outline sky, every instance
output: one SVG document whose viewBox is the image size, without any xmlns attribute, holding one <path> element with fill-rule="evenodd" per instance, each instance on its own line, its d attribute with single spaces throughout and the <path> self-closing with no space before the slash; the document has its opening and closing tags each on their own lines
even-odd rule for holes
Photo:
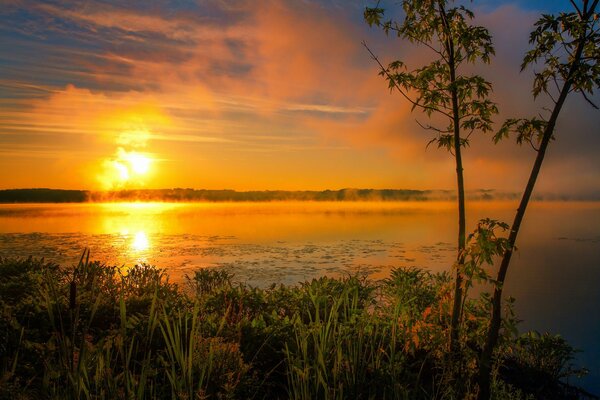
<svg viewBox="0 0 600 400">
<path fill-rule="evenodd" d="M 416 68 L 429 58 L 428 52 L 368 26 L 363 20 L 364 0 L 276 0 L 244 1 L 212 0 L 48 1 L 0 0 L 0 171 L 0 188 L 45 187 L 75 189 L 161 188 L 181 187 L 247 190 L 317 190 L 347 188 L 454 189 L 455 183 L 454 160 L 446 151 L 425 146 L 432 136 L 417 125 L 428 118 L 410 108 L 399 94 L 390 91 L 361 42 L 365 42 L 386 63 L 399 58 Z M 475 70 L 494 84 L 493 98 L 501 110 L 497 123 L 508 117 L 527 117 L 542 113 L 549 100 L 531 97 L 532 70 L 518 71 L 532 25 L 540 14 L 570 9 L 569 1 L 485 1 L 468 3 L 476 14 L 476 22 L 491 30 L 497 54 L 490 65 Z M 539 180 L 538 192 L 600 198 L 600 113 L 575 94 L 568 98 Z M 509 141 L 494 146 L 490 134 L 475 134 L 464 155 L 466 188 L 521 192 L 536 154 Z"/>
</svg>

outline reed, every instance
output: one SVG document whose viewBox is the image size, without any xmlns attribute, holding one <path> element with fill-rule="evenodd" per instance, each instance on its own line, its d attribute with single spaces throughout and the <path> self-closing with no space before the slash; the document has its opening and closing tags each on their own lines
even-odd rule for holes
<svg viewBox="0 0 600 400">
<path fill-rule="evenodd" d="M 273 286 L 264 290 L 234 283 L 230 274 L 208 269 L 194 274 L 185 291 L 168 281 L 167 272 L 144 264 L 128 270 L 92 262 L 86 250 L 77 266 L 65 268 L 39 260 L 0 259 L 0 399 L 161 399 L 446 399 L 457 398 L 449 381 L 457 372 L 456 358 L 447 357 L 447 337 L 449 329 L 451 281 L 447 275 L 433 274 L 416 269 L 397 269 L 384 281 L 372 282 L 356 277 L 317 279 L 294 286 Z M 499 350 L 492 389 L 496 399 L 525 399 L 535 389 L 523 383 L 523 378 L 537 379 L 536 393 L 572 394 L 574 389 L 563 382 L 571 376 L 582 372 L 571 365 L 573 350 L 566 342 L 546 335 L 518 336 L 509 329 Z M 465 334 L 460 337 L 461 357 L 465 393 L 472 394 L 477 351 L 484 337 L 483 320 L 489 300 L 474 298 L 465 302 Z M 505 321 L 509 328 L 512 323 L 510 314 Z"/>
</svg>

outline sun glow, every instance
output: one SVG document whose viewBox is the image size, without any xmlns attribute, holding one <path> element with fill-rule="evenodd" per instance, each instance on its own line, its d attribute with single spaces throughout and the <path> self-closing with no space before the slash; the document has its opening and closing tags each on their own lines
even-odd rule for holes
<svg viewBox="0 0 600 400">
<path fill-rule="evenodd" d="M 117 172 L 118 176 L 121 181 L 125 181 L 129 179 L 129 171 L 127 167 L 123 164 L 119 162 L 114 162 L 114 166 Z"/>
<path fill-rule="evenodd" d="M 125 159 L 129 165 L 129 169 L 133 172 L 138 175 L 142 175 L 147 174 L 150 168 L 151 160 L 148 156 L 135 152 L 131 152 L 126 155 Z"/>
<path fill-rule="evenodd" d="M 151 171 L 154 160 L 150 155 L 135 151 L 127 151 L 121 148 L 117 152 L 114 159 L 107 161 L 109 168 L 109 173 L 107 177 L 107 187 L 121 187 L 129 184 L 133 184 L 137 185 L 145 183 L 145 179 Z"/>
<path fill-rule="evenodd" d="M 146 186 L 156 170 L 156 158 L 148 151 L 151 139 L 155 132 L 165 128 L 169 121 L 153 108 L 146 109 L 137 108 L 112 115 L 104 124 L 106 132 L 106 139 L 114 143 L 115 147 L 112 154 L 102 160 L 101 172 L 97 176 L 103 190 L 137 189 Z"/>
</svg>

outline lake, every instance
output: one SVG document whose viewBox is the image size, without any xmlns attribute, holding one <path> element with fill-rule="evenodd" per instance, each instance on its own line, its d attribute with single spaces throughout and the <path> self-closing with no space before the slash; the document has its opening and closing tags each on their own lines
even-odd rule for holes
<svg viewBox="0 0 600 400">
<path fill-rule="evenodd" d="M 84 248 L 89 248 L 93 259 L 120 266 L 148 263 L 167 268 L 173 281 L 179 281 L 199 267 L 225 268 L 235 274 L 236 280 L 263 287 L 275 283 L 292 284 L 323 275 L 340 276 L 350 273 L 365 274 L 374 279 L 385 278 L 392 267 L 415 265 L 435 271 L 448 270 L 455 256 L 457 216 L 454 202 L 394 202 L 330 203 L 276 202 L 272 203 L 108 203 L 86 204 L 0 204 L 0 257 L 42 257 L 65 265 L 76 264 Z M 600 394 L 600 219 L 600 203 L 566 202 L 538 202 L 531 205 L 522 228 L 506 286 L 506 293 L 515 297 L 517 314 L 522 320 L 520 331 L 532 329 L 562 334 L 574 347 L 584 350 L 577 360 L 590 369 L 590 375 L 581 381 L 584 387 Z M 477 220 L 486 217 L 512 222 L 517 202 L 474 202 L 468 204 L 468 227 L 473 228 Z"/>
</svg>

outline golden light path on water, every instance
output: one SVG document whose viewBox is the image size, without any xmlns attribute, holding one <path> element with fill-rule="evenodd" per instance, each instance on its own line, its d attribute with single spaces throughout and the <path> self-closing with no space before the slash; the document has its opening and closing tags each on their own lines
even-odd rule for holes
<svg viewBox="0 0 600 400">
<path fill-rule="evenodd" d="M 354 240 L 382 234 L 388 239 L 397 239 L 397 235 L 383 227 L 400 214 L 404 221 L 403 226 L 411 228 L 404 231 L 405 238 L 424 239 L 430 235 L 426 224 L 416 222 L 415 210 L 436 210 L 447 213 L 449 204 L 371 203 L 313 203 L 291 202 L 263 203 L 160 203 L 131 202 L 76 205 L 80 213 L 78 230 L 90 232 L 103 238 L 103 243 L 90 244 L 93 255 L 108 263 L 117 263 L 127 268 L 135 264 L 151 264 L 168 269 L 172 279 L 179 280 L 183 275 L 191 273 L 191 267 L 229 265 L 239 267 L 238 274 L 243 276 L 243 269 L 262 264 L 271 264 L 271 270 L 277 266 L 283 268 L 291 262 L 304 268 L 323 268 L 323 273 L 330 274 L 341 265 L 362 265 L 362 270 L 374 264 L 389 265 L 395 260 L 387 256 L 391 250 L 381 243 L 345 243 L 342 250 L 337 242 Z M 410 261 L 422 258 L 417 249 L 397 249 L 397 256 Z M 114 248 L 118 256 L 114 257 L 102 247 Z M 385 277 L 386 268 L 378 273 L 373 272 L 373 277 Z M 296 282 L 311 276 L 304 273 L 291 281 Z M 353 252 L 354 256 L 350 258 L 341 256 Z M 200 239 L 188 235 L 202 235 Z M 307 240 L 309 245 L 299 244 Z M 195 249 L 188 252 L 185 247 Z"/>
<path fill-rule="evenodd" d="M 129 203 L 105 203 L 101 204 L 102 208 L 109 211 L 109 215 L 114 214 L 121 214 L 125 218 L 109 219 L 105 219 L 105 227 L 108 232 L 113 231 L 116 225 L 121 226 L 116 230 L 120 232 L 121 238 L 125 238 L 129 243 L 127 250 L 130 257 L 138 263 L 148 263 L 153 249 L 152 242 L 149 237 L 149 232 L 155 233 L 159 230 L 155 227 L 160 224 L 160 215 L 166 210 L 171 209 L 173 204 L 157 202 L 150 203 L 136 202 Z"/>
<path fill-rule="evenodd" d="M 175 281 L 198 268 L 211 267 L 228 268 L 240 278 L 260 285 L 279 281 L 293 283 L 324 274 L 337 275 L 359 271 L 366 272 L 373 278 L 384 278 L 394 266 L 425 266 L 434 271 L 448 270 L 456 251 L 456 204 L 450 201 L 430 201 L 426 202 L 355 202 L 185 203 L 135 202 L 125 203 L 43 204 L 0 205 L 0 234 L 5 243 L 0 243 L 0 255 L 30 255 L 44 257 L 67 265 L 77 261 L 83 248 L 90 248 L 92 258 L 114 265 L 129 267 L 137 263 L 147 263 L 166 269 Z M 557 247 L 567 242 L 556 241 L 558 237 L 575 238 L 596 238 L 600 224 L 600 203 L 566 203 L 547 202 L 533 204 L 519 244 L 525 249 L 532 248 L 532 242 Z M 509 222 L 517 203 L 511 201 L 495 202 L 469 203 L 468 225 L 473 228 L 479 218 L 488 217 Z"/>
<path fill-rule="evenodd" d="M 281 247 L 285 243 L 306 241 L 329 244 L 341 240 L 355 240 L 362 237 L 377 236 L 390 240 L 397 240 L 397 227 L 404 226 L 403 234 L 404 240 L 419 241 L 432 237 L 431 226 L 420 221 L 422 212 L 447 214 L 452 208 L 451 204 L 444 202 L 433 202 L 425 204 L 421 202 L 387 203 L 313 203 L 299 202 L 247 203 L 160 203 L 131 202 L 127 203 L 102 203 L 89 206 L 97 209 L 97 215 L 91 218 L 99 218 L 101 222 L 100 233 L 111 235 L 112 246 L 122 248 L 129 263 L 147 263 L 156 264 L 164 250 L 164 236 L 172 235 L 200 234 L 211 237 L 229 237 L 240 241 L 269 245 L 275 242 Z M 351 263 L 360 264 L 379 263 L 384 264 L 392 261 L 363 248 Z M 402 257 L 408 260 L 420 259 L 419 251 L 412 249 L 403 249 Z M 325 247 L 323 258 L 333 263 L 338 262 L 335 251 Z M 203 257 L 201 265 L 223 262 L 217 255 Z M 403 222 L 390 230 L 389 219 L 402 218 Z M 243 260 L 251 255 L 249 250 L 240 255 Z M 317 250 L 308 249 L 308 253 L 317 254 Z M 215 243 L 207 243 L 205 247 L 214 247 Z M 176 269 L 172 271 L 176 278 L 178 274 Z M 371 249 L 381 244 L 371 244 Z M 302 261 L 295 253 L 294 259 Z M 385 272 L 376 276 L 385 277 Z"/>
<path fill-rule="evenodd" d="M 200 267 L 227 266 L 235 270 L 242 279 L 252 279 L 254 283 L 266 282 L 264 278 L 294 283 L 321 274 L 338 275 L 346 270 L 367 269 L 382 278 L 391 265 L 422 260 L 425 253 L 432 257 L 441 252 L 447 252 L 454 235 L 449 227 L 454 220 L 452 203 L 439 202 L 373 203 L 278 202 L 264 203 L 117 203 L 2 205 L 0 211 L 0 233 L 30 233 L 18 238 L 23 254 L 30 252 L 68 264 L 78 257 L 84 247 L 90 248 L 93 258 L 110 264 L 129 266 L 138 263 L 147 263 L 168 269 L 174 280 Z M 435 248 L 420 249 L 421 244 L 432 244 Z M 438 257 L 435 262 L 441 266 L 443 260 Z M 377 274 L 373 265 L 382 266 Z M 36 247 L 33 240 L 44 245 Z"/>
</svg>

